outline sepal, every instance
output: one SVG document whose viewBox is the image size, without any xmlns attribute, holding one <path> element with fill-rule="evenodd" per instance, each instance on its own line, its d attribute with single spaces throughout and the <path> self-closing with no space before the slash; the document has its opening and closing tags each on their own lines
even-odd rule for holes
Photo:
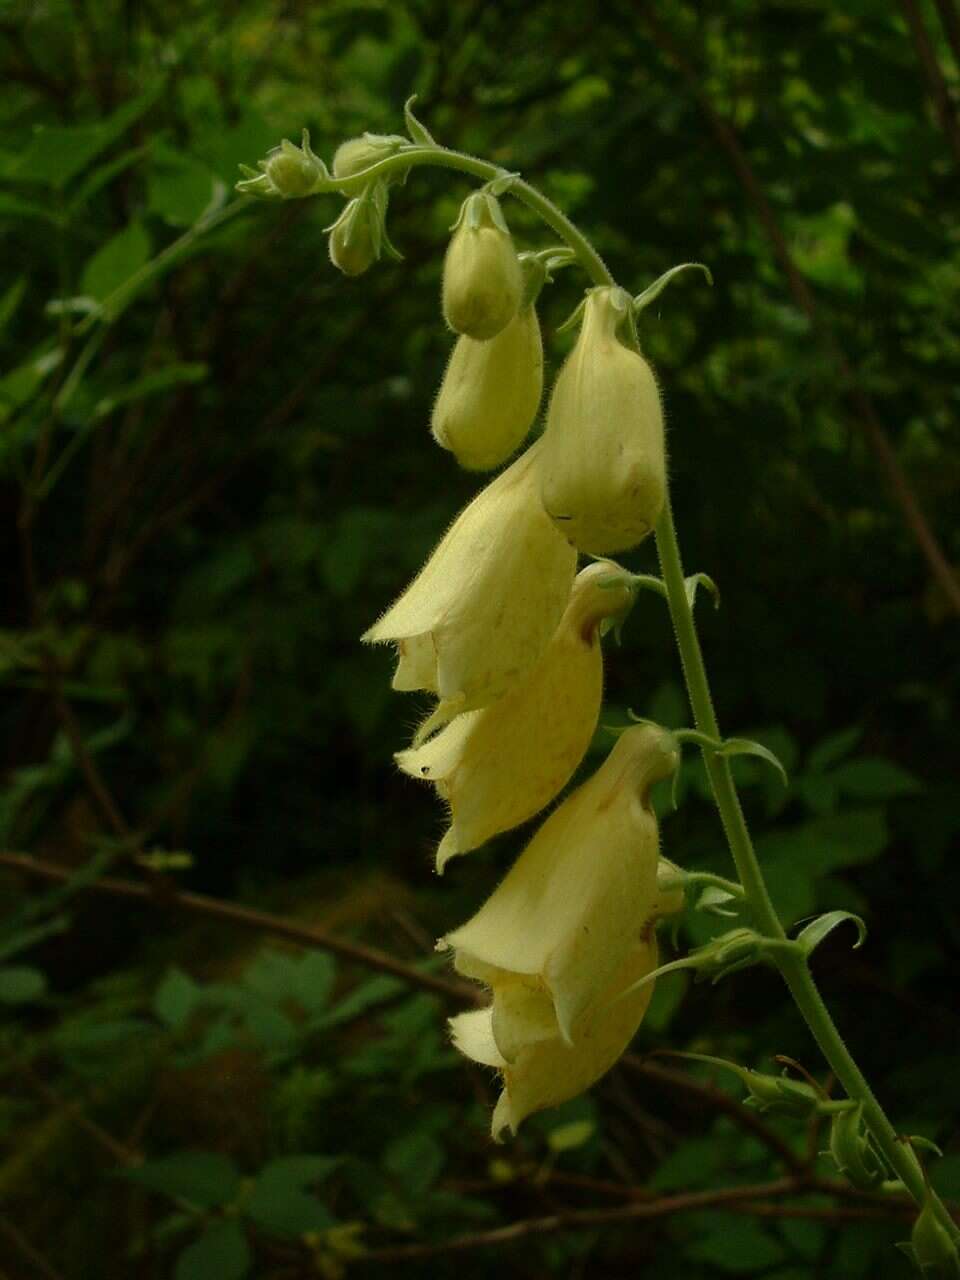
<svg viewBox="0 0 960 1280">
<path fill-rule="evenodd" d="M 407 100 L 404 107 L 404 117 L 408 134 L 413 143 L 421 146 L 432 147 L 439 146 L 429 131 L 416 117 L 413 112 L 413 107 L 417 100 L 418 95 L 411 95 Z"/>
<path fill-rule="evenodd" d="M 702 271 L 705 275 L 708 283 L 712 286 L 713 282 L 712 274 L 706 265 L 699 263 L 684 263 L 673 267 L 663 274 L 642 292 L 632 299 L 633 311 L 637 314 L 655 300 L 676 275 L 688 269 L 694 268 Z"/>
<path fill-rule="evenodd" d="M 817 917 L 798 934 L 795 940 L 804 950 L 805 955 L 809 956 L 813 951 L 833 930 L 846 921 L 852 921 L 857 927 L 858 937 L 853 949 L 859 949 L 867 937 L 867 927 L 862 918 L 855 913 L 845 910 L 834 910 Z"/>
</svg>

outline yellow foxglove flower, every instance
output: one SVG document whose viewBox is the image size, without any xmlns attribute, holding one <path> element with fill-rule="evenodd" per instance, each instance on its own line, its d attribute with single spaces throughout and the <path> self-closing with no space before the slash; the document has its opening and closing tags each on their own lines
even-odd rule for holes
<svg viewBox="0 0 960 1280">
<path fill-rule="evenodd" d="M 613 564 L 600 562 L 583 569 L 575 580 L 567 607 L 538 663 L 493 705 L 458 716 L 425 744 L 396 754 L 399 767 L 410 776 L 432 782 L 451 808 L 451 825 L 437 851 L 437 871 L 452 857 L 478 847 L 494 835 L 521 824 L 546 806 L 566 784 L 584 755 L 595 730 L 601 704 L 603 669 L 598 627 L 602 620 L 625 612 L 631 601 L 630 575 Z"/>
<path fill-rule="evenodd" d="M 436 441 L 455 455 L 460 465 L 469 470 L 488 470 L 501 464 L 520 446 L 535 419 L 542 393 L 543 355 L 541 332 L 534 305 L 523 306 L 502 330 L 488 342 L 461 335 L 454 348 L 433 410 L 431 431 Z"/>
<path fill-rule="evenodd" d="M 602 286 L 587 292 L 580 335 L 556 380 L 548 412 L 542 469 L 542 497 L 544 506 L 570 541 L 582 551 L 594 554 L 608 554 L 632 548 L 651 532 L 662 510 L 666 484 L 664 430 L 661 403 L 654 375 L 644 359 L 619 341 L 616 330 L 626 317 L 632 299 L 621 289 Z"/>
<path fill-rule="evenodd" d="M 649 785 L 673 772 L 679 758 L 671 735 L 655 726 L 641 725 L 625 730 L 599 770 L 548 817 L 490 898 L 472 919 L 437 944 L 454 948 L 457 971 L 492 987 L 492 1030 L 500 1053 L 510 1063 L 525 1045 L 560 1035 L 567 1044 L 573 1044 L 576 1024 L 617 977 L 628 952 L 657 913 L 661 896 L 657 883 L 659 848 L 657 822 L 649 803 Z"/>
<path fill-rule="evenodd" d="M 496 197 L 485 190 L 470 195 L 462 206 L 445 258 L 443 274 L 442 301 L 445 320 L 453 331 L 480 340 L 491 339 L 502 331 L 519 310 L 523 291 L 523 275 L 510 233 Z"/>
<path fill-rule="evenodd" d="M 476 496 L 455 520 L 416 579 L 363 638 L 367 643 L 396 642 L 400 655 L 392 686 L 399 690 L 428 690 L 438 695 L 440 702 L 434 724 L 458 712 L 485 706 L 501 696 L 537 662 L 558 623 L 568 599 L 576 569 L 576 552 L 558 533 L 539 503 L 537 466 L 540 445 L 538 441 Z"/>
<path fill-rule="evenodd" d="M 636 1033 L 652 997 L 653 982 L 635 990 L 628 990 L 656 968 L 658 952 L 654 930 L 630 945 L 609 985 L 600 993 L 595 1003 L 574 1022 L 572 1045 L 555 1036 L 525 1044 L 509 1062 L 500 1051 L 494 1033 L 491 1007 L 460 1014 L 449 1020 L 454 1045 L 470 1059 L 501 1071 L 503 1089 L 492 1117 L 492 1135 L 497 1141 L 507 1128 L 514 1134 L 522 1120 L 531 1114 L 569 1100 L 588 1089 L 612 1067 L 627 1048 Z"/>
</svg>

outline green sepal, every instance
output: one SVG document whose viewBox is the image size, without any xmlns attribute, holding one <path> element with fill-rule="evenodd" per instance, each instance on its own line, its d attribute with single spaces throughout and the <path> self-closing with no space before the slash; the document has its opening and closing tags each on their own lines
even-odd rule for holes
<svg viewBox="0 0 960 1280">
<path fill-rule="evenodd" d="M 418 95 L 414 94 L 409 97 L 404 106 L 404 116 L 406 128 L 410 139 L 416 144 L 428 147 L 437 147 L 438 145 L 429 131 L 415 116 L 412 108 L 417 101 Z"/>
<path fill-rule="evenodd" d="M 508 193 L 521 177 L 519 172 L 506 171 L 485 184 L 484 190 L 498 198 Z"/>
<path fill-rule="evenodd" d="M 715 609 L 720 607 L 721 599 L 719 590 L 714 580 L 707 573 L 699 572 L 684 579 L 685 590 L 689 607 L 693 608 L 698 587 L 703 587 L 709 591 L 713 598 Z"/>
<path fill-rule="evenodd" d="M 848 920 L 853 922 L 857 927 L 858 937 L 853 949 L 859 949 L 867 937 L 867 928 L 862 918 L 857 914 L 847 910 L 833 910 L 817 917 L 798 934 L 795 940 L 803 949 L 807 957 L 838 926 Z"/>
<path fill-rule="evenodd" d="M 676 275 L 683 271 L 693 268 L 700 270 L 705 274 L 708 283 L 712 286 L 713 282 L 712 274 L 706 265 L 699 263 L 684 263 L 673 267 L 663 274 L 642 292 L 634 297 L 632 301 L 634 314 L 637 314 L 655 300 Z"/>
<path fill-rule="evenodd" d="M 679 743 L 693 743 L 702 749 L 723 757 L 746 755 L 759 758 L 777 770 L 785 786 L 789 785 L 786 770 L 776 755 L 768 748 L 759 743 L 745 738 L 717 739 L 696 729 L 684 729 L 675 731 L 675 737 Z"/>
<path fill-rule="evenodd" d="M 736 896 L 727 890 L 715 885 L 710 885 L 705 887 L 695 904 L 695 909 L 721 917 L 734 918 L 739 914 L 736 910 L 730 910 L 726 907 L 727 903 L 737 901 Z"/>
</svg>

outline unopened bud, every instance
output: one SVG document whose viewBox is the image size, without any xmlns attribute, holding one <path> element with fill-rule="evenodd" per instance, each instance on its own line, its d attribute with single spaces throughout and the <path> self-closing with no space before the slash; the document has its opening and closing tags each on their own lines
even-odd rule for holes
<svg viewBox="0 0 960 1280">
<path fill-rule="evenodd" d="M 285 139 L 281 144 L 267 155 L 265 163 L 265 173 L 279 194 L 287 198 L 305 197 L 312 190 L 318 177 L 322 176 L 315 159 Z"/>
<path fill-rule="evenodd" d="M 914 1260 L 924 1276 L 931 1280 L 957 1280 L 960 1276 L 960 1257 L 955 1243 L 946 1228 L 937 1216 L 931 1199 L 928 1195 L 914 1225 L 911 1235 L 911 1243 Z"/>
<path fill-rule="evenodd" d="M 347 276 L 357 276 L 364 273 L 378 257 L 369 201 L 362 197 L 350 200 L 337 222 L 330 228 L 329 253 L 332 263 Z"/>
<path fill-rule="evenodd" d="M 348 178 L 369 168 L 380 161 L 396 153 L 406 140 L 398 135 L 382 135 L 366 133 L 361 136 L 347 140 L 337 150 L 332 161 L 332 171 L 335 178 Z"/>
<path fill-rule="evenodd" d="M 601 286 L 587 293 L 581 332 L 555 383 L 545 430 L 541 493 L 545 508 L 568 539 L 582 552 L 600 555 L 631 549 L 651 532 L 662 510 L 666 485 L 664 433 L 661 403 L 654 376 L 644 358 L 621 343 L 616 334 L 632 302 L 622 289 Z"/>
<path fill-rule="evenodd" d="M 523 276 L 510 233 L 496 197 L 484 190 L 473 194 L 464 202 L 444 262 L 442 300 L 445 320 L 453 331 L 481 341 L 492 339 L 506 327 L 519 309 L 523 292 Z"/>
<path fill-rule="evenodd" d="M 872 1190 L 882 1183 L 886 1175 L 884 1166 L 863 1123 L 862 1104 L 857 1104 L 836 1114 L 832 1120 L 829 1144 L 829 1151 L 838 1169 L 858 1190 Z"/>
<path fill-rule="evenodd" d="M 435 441 L 455 454 L 460 465 L 469 470 L 488 470 L 505 461 L 523 442 L 536 416 L 542 394 L 543 358 L 541 332 L 534 306 L 523 307 L 496 336 L 486 342 L 462 335 L 454 347 L 434 408 L 431 427 Z"/>
</svg>

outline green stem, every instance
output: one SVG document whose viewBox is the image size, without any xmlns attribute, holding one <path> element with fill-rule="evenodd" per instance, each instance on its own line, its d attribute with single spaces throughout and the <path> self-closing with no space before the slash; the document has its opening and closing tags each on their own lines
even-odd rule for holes
<svg viewBox="0 0 960 1280">
<path fill-rule="evenodd" d="M 879 1148 L 919 1206 L 929 1197 L 936 1213 L 955 1240 L 960 1238 L 960 1231 L 927 1181 L 914 1152 L 898 1136 L 848 1049 L 824 1003 L 803 955 L 791 946 L 771 948 L 771 952 L 799 1010 L 829 1064 L 850 1098 L 862 1105 L 864 1119 Z M 696 728 L 716 741 L 721 737 L 690 602 L 687 596 L 681 557 L 668 497 L 656 530 L 657 550 Z M 772 902 L 747 827 L 728 761 L 711 750 L 703 751 L 704 762 L 725 833 L 755 925 L 767 937 L 778 943 L 787 937 Z M 316 187 L 315 194 L 330 190 L 355 195 L 372 179 L 423 164 L 457 170 L 487 182 L 506 176 L 508 171 L 476 157 L 438 147 L 410 147 L 347 179 L 333 179 Z M 585 236 L 549 199 L 518 177 L 508 190 L 541 217 L 566 242 L 595 285 L 615 285 L 609 269 Z M 636 329 L 631 311 L 628 341 L 636 347 Z"/>
<path fill-rule="evenodd" d="M 772 955 L 799 1010 L 825 1058 L 849 1097 L 862 1104 L 864 1120 L 882 1153 L 919 1206 L 928 1195 L 939 1218 L 955 1239 L 960 1239 L 960 1232 L 945 1207 L 927 1183 L 915 1154 L 898 1136 L 846 1045 L 823 1000 L 808 967 L 806 957 L 784 947 Z M 656 530 L 658 552 L 688 692 L 697 728 L 716 740 L 720 734 L 691 606 L 685 589 L 683 567 L 668 498 Z M 727 840 L 754 920 L 760 931 L 775 940 L 786 936 L 772 902 L 751 839 L 727 761 L 708 749 L 702 754 Z"/>
</svg>

